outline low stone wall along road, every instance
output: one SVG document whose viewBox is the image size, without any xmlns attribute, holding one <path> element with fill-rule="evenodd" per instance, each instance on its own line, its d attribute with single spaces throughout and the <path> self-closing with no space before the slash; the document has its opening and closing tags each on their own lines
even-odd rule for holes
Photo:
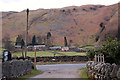
<svg viewBox="0 0 120 80">
<path fill-rule="evenodd" d="M 79 64 L 58 64 L 44 65 L 37 65 L 37 69 L 43 71 L 44 71 L 44 73 L 40 75 L 38 75 L 32 78 L 79 78 L 80 71 L 77 70 L 84 67 L 86 67 L 86 63 L 81 63 Z M 30 80 L 29 78 L 28 80 Z"/>
</svg>

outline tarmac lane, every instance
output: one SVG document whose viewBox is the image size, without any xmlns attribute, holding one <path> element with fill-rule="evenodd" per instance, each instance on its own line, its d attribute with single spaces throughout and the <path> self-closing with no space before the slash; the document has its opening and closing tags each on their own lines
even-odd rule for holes
<svg viewBox="0 0 120 80">
<path fill-rule="evenodd" d="M 80 71 L 77 70 L 84 67 L 86 67 L 86 63 L 80 63 L 78 64 L 57 64 L 43 65 L 38 65 L 36 66 L 38 70 L 44 71 L 44 73 L 31 78 L 31 79 L 35 78 L 33 79 L 37 78 L 35 79 L 44 78 L 79 78 Z M 26 80 L 31 80 L 29 79 L 28 79 Z"/>
</svg>

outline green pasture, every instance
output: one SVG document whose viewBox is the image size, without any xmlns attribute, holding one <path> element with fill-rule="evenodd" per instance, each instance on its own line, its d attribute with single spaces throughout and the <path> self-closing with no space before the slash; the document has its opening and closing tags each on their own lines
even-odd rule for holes
<svg viewBox="0 0 120 80">
<path fill-rule="evenodd" d="M 87 47 L 83 47 L 82 50 L 93 49 L 95 47 L 93 46 L 85 46 Z"/>
<path fill-rule="evenodd" d="M 52 52 L 46 51 L 37 51 L 36 54 L 37 57 L 48 56 L 54 56 Z M 30 52 L 31 51 L 27 52 L 27 56 L 32 57 L 34 57 L 35 54 L 36 53 L 32 51 Z M 12 53 L 12 58 L 14 56 L 18 56 L 18 57 L 22 56 L 22 52 L 15 52 L 17 53 Z M 56 56 L 60 56 L 62 55 L 56 54 Z"/>
<path fill-rule="evenodd" d="M 84 55 L 82 56 L 86 55 L 86 53 L 82 53 L 74 52 L 67 52 L 57 51 L 55 52 L 59 54 L 54 55 L 57 56 L 64 56 L 64 55 L 68 56 L 81 55 L 81 56 Z M 48 56 L 54 56 L 53 54 L 53 51 L 37 51 L 36 54 L 37 57 Z M 12 53 L 12 58 L 14 56 L 18 56 L 18 57 L 22 56 L 22 52 L 15 52 L 17 53 Z M 34 52 L 33 51 L 29 52 L 31 51 L 27 52 L 27 56 L 32 57 L 34 57 Z"/>
<path fill-rule="evenodd" d="M 67 52 L 57 51 L 57 53 L 59 53 L 69 56 L 73 56 L 78 55 L 85 56 L 87 54 L 84 52 Z"/>
</svg>

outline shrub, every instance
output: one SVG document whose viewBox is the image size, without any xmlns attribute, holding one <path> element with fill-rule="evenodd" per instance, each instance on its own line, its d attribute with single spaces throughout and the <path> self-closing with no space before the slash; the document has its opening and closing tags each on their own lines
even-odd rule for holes
<svg viewBox="0 0 120 80">
<path fill-rule="evenodd" d="M 90 61 L 91 60 L 94 58 L 95 53 L 94 49 L 89 50 L 87 53 L 87 55 Z"/>
<path fill-rule="evenodd" d="M 110 19 L 111 18 L 107 16 L 103 19 L 106 21 L 109 21 Z"/>
<path fill-rule="evenodd" d="M 101 29 L 103 27 L 104 23 L 102 21 L 100 24 Z"/>
<path fill-rule="evenodd" d="M 80 29 L 80 31 L 85 31 L 82 29 Z"/>
<path fill-rule="evenodd" d="M 105 26 L 103 26 L 100 32 L 101 34 L 105 28 Z"/>
<path fill-rule="evenodd" d="M 102 28 L 100 32 L 101 33 L 105 28 L 105 26 L 103 22 L 101 22 L 100 25 L 101 29 Z"/>
<path fill-rule="evenodd" d="M 67 12 L 70 13 L 71 13 L 71 10 L 69 8 Z"/>
<path fill-rule="evenodd" d="M 86 11 L 87 13 L 87 10 L 86 9 L 82 9 L 82 11 Z"/>
<path fill-rule="evenodd" d="M 65 12 L 64 8 L 62 11 L 61 9 L 61 12 Z"/>
<path fill-rule="evenodd" d="M 92 7 L 89 8 L 92 10 L 96 10 L 96 8 Z"/>
<path fill-rule="evenodd" d="M 77 9 L 75 8 L 73 8 L 73 11 L 77 11 Z"/>
<path fill-rule="evenodd" d="M 80 33 L 77 34 L 80 35 Z"/>
<path fill-rule="evenodd" d="M 99 39 L 99 36 L 96 36 L 96 43 Z"/>
<path fill-rule="evenodd" d="M 103 42 L 102 46 L 99 47 L 88 51 L 87 54 L 90 60 L 92 60 L 93 57 L 94 59 L 94 55 L 97 54 L 103 53 L 105 57 L 105 62 L 111 63 L 112 64 L 113 63 L 120 64 L 120 41 L 114 40 L 110 37 L 109 37 L 107 41 Z"/>
<path fill-rule="evenodd" d="M 101 49 L 103 53 L 105 56 L 106 62 L 114 63 L 119 64 L 120 64 L 120 41 L 114 40 L 110 37 L 109 38 L 102 46 Z"/>
<path fill-rule="evenodd" d="M 99 8 L 105 7 L 103 6 L 99 6 Z"/>
</svg>

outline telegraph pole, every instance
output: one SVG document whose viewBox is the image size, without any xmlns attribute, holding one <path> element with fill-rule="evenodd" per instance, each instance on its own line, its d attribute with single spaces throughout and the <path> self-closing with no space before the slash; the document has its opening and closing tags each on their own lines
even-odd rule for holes
<svg viewBox="0 0 120 80">
<path fill-rule="evenodd" d="M 120 15 L 119 10 L 120 4 L 120 0 L 118 3 L 118 7 L 116 11 L 118 14 L 118 31 L 117 40 L 120 41 L 120 26 L 119 21 L 120 23 L 120 17 L 119 19 Z"/>
<path fill-rule="evenodd" d="M 120 26 L 118 22 L 118 41 L 120 41 Z M 119 21 L 119 20 L 118 19 L 118 21 Z"/>
<path fill-rule="evenodd" d="M 27 55 L 27 49 L 28 37 L 28 21 L 29 9 L 27 9 L 26 13 L 27 11 L 27 24 L 26 29 L 26 33 L 25 40 L 26 38 L 25 43 L 25 58 Z"/>
</svg>

